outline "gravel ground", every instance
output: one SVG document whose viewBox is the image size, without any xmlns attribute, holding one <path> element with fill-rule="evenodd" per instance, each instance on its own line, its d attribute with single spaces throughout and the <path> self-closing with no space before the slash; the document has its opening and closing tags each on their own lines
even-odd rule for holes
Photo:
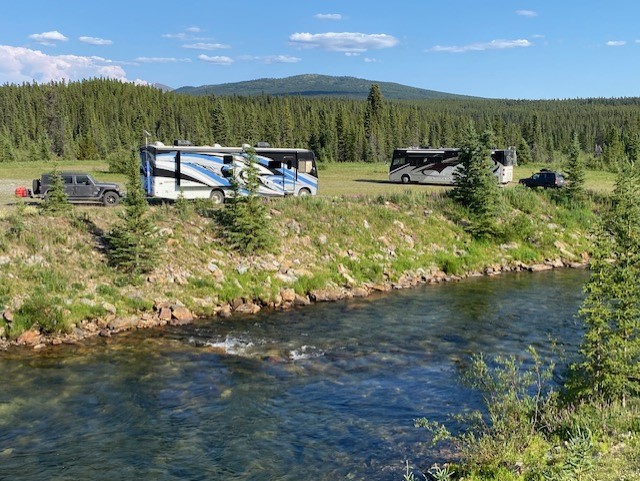
<svg viewBox="0 0 640 481">
<path fill-rule="evenodd" d="M 18 179 L 0 179 L 0 205 L 5 205 L 14 204 L 16 200 L 15 193 L 15 189 L 20 186 L 31 188 L 26 181 Z"/>
</svg>

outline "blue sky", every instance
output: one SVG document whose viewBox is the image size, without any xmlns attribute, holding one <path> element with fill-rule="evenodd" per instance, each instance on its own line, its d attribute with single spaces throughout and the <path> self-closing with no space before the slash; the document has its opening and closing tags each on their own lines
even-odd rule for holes
<svg viewBox="0 0 640 481">
<path fill-rule="evenodd" d="M 224 0 L 144 1 L 6 0 L 0 14 L 0 84 L 106 77 L 141 83 L 160 83 L 173 87 L 206 85 L 305 74 L 350 76 L 460 94 L 494 98 L 539 99 L 640 96 L 640 0 L 484 0 L 365 0 Z"/>
</svg>

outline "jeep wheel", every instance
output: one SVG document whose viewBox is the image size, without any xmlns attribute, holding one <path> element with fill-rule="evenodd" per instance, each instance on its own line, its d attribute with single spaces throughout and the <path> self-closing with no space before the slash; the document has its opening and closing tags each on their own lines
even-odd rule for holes
<svg viewBox="0 0 640 481">
<path fill-rule="evenodd" d="M 107 192 L 102 196 L 102 201 L 105 206 L 114 206 L 118 205 L 120 199 L 118 194 L 114 192 Z"/>
</svg>

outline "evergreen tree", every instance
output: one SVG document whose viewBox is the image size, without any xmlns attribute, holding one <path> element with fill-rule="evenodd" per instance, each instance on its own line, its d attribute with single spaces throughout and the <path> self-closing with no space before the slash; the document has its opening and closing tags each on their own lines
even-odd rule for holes
<svg viewBox="0 0 640 481">
<path fill-rule="evenodd" d="M 517 160 L 519 165 L 525 165 L 531 163 L 532 159 L 531 154 L 531 149 L 529 145 L 525 139 L 521 137 L 519 144 L 517 148 Z"/>
<path fill-rule="evenodd" d="M 451 196 L 459 203 L 467 208 L 471 217 L 471 223 L 470 230 L 475 237 L 484 237 L 495 233 L 495 220 L 498 210 L 499 188 L 495 177 L 491 170 L 490 153 L 489 145 L 493 142 L 491 132 L 485 132 L 481 136 L 477 134 L 474 127 L 470 126 L 464 135 L 459 154 L 459 158 L 461 162 L 461 168 L 454 173 L 455 186 L 451 191 Z"/>
<path fill-rule="evenodd" d="M 65 190 L 65 186 L 63 178 L 57 168 L 55 168 L 50 174 L 50 186 L 45 194 L 44 201 L 41 206 L 47 213 L 58 214 L 67 212 L 71 210 L 71 205 Z"/>
<path fill-rule="evenodd" d="M 631 165 L 619 171 L 610 210 L 604 214 L 596 229 L 596 238 L 590 265 L 591 275 L 585 286 L 586 297 L 578 314 L 587 328 L 580 347 L 581 360 L 572 366 L 572 375 L 568 385 L 578 397 L 596 397 L 609 401 L 618 401 L 625 405 L 628 397 L 640 395 L 640 203 L 640 174 L 638 167 Z"/>
<path fill-rule="evenodd" d="M 574 203 L 580 204 L 585 199 L 585 167 L 580 155 L 580 145 L 577 133 L 574 133 L 572 142 L 569 148 L 568 154 L 569 160 L 566 169 L 568 183 L 565 190 L 567 198 Z"/>
<path fill-rule="evenodd" d="M 383 148 L 384 143 L 383 134 L 380 127 L 383 105 L 383 98 L 378 84 L 372 84 L 369 93 L 367 100 L 367 108 L 365 113 L 364 122 L 366 141 L 366 146 L 365 161 L 370 162 L 374 162 L 384 160 L 385 156 Z"/>
<path fill-rule="evenodd" d="M 138 275 L 150 272 L 156 263 L 160 254 L 160 243 L 161 239 L 153 222 L 149 215 L 147 202 L 140 181 L 138 163 L 132 160 L 127 168 L 128 178 L 125 201 L 125 210 L 120 215 L 120 220 L 107 235 L 108 253 L 110 264 L 126 274 Z"/>
<path fill-rule="evenodd" d="M 605 145 L 603 149 L 602 162 L 605 166 L 611 169 L 615 169 L 617 163 L 625 159 L 625 146 L 621 139 L 619 130 L 615 128 L 610 129 Z"/>
<path fill-rule="evenodd" d="M 267 206 L 258 195 L 259 181 L 254 150 L 250 149 L 248 153 L 247 166 L 243 167 L 234 166 L 231 181 L 233 194 L 228 204 L 219 217 L 225 230 L 225 235 L 231 246 L 244 253 L 258 252 L 270 249 L 275 243 L 273 232 L 274 228 L 267 211 Z"/>
</svg>

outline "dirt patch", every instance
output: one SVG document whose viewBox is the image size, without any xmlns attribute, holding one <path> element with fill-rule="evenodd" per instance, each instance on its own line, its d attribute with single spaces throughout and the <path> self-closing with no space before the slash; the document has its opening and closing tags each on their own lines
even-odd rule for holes
<svg viewBox="0 0 640 481">
<path fill-rule="evenodd" d="M 16 200 L 15 193 L 16 188 L 22 186 L 26 187 L 30 189 L 31 188 L 24 180 L 16 179 L 0 179 L 0 205 L 5 205 L 14 204 Z"/>
</svg>

